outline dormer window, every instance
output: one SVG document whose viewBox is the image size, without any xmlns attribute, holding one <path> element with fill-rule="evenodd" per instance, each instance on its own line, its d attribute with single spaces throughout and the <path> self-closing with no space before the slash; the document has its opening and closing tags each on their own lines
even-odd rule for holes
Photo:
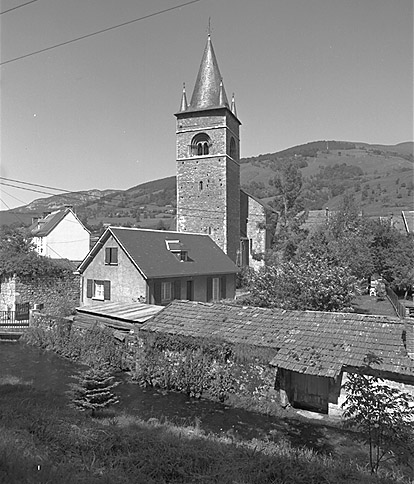
<svg viewBox="0 0 414 484">
<path fill-rule="evenodd" d="M 178 260 L 182 262 L 187 261 L 189 260 L 188 255 L 188 251 L 182 243 L 178 240 L 166 240 L 166 244 L 167 250 L 169 250 Z"/>
<path fill-rule="evenodd" d="M 210 154 L 211 140 L 209 137 L 206 133 L 198 133 L 193 139 L 191 143 L 191 152 L 193 156 L 202 156 Z"/>
</svg>

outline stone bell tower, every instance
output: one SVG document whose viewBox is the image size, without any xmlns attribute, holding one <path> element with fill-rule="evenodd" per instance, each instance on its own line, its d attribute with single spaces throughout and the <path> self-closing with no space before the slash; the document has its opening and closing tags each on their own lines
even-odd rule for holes
<svg viewBox="0 0 414 484">
<path fill-rule="evenodd" d="M 240 174 L 239 155 L 240 151 L 239 128 L 241 124 L 237 117 L 234 94 L 230 106 L 228 101 L 209 34 L 201 62 L 190 103 L 188 104 L 184 86 L 179 113 L 175 114 L 177 121 L 176 141 L 177 145 L 177 231 L 209 234 L 213 239 L 232 260 L 236 263 L 240 242 Z"/>
</svg>

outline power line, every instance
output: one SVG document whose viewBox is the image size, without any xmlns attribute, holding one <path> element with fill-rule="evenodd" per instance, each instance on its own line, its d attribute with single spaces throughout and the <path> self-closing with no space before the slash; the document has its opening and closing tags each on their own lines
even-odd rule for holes
<svg viewBox="0 0 414 484">
<path fill-rule="evenodd" d="M 9 12 L 20 8 L 35 2 L 39 0 L 32 0 L 30 1 L 25 3 L 14 7 L 9 9 L 2 12 L 0 12 L 0 15 L 2 15 Z"/>
<path fill-rule="evenodd" d="M 26 201 L 20 199 L 14 196 L 7 192 L 3 189 L 2 188 L 2 192 L 8 196 L 15 199 L 16 200 L 24 204 L 26 204 Z"/>
<path fill-rule="evenodd" d="M 142 17 L 131 20 L 126 22 L 84 35 L 80 37 L 73 39 L 42 49 L 33 52 L 14 58 L 10 59 L 0 63 L 0 66 L 3 65 L 47 51 L 82 40 L 103 33 L 143 20 L 177 9 L 202 1 L 200 0 L 192 0 L 182 4 L 149 14 Z"/>
<path fill-rule="evenodd" d="M 73 195 L 74 192 L 69 190 L 42 185 L 8 178 L 0 176 L 0 185 L 4 185 L 9 186 L 27 191 L 31 191 L 35 192 L 49 195 L 54 196 L 62 196 L 79 202 L 79 199 Z M 208 213 L 209 214 L 218 214 L 223 215 L 224 211 L 219 209 L 215 210 L 209 210 L 192 207 L 186 207 L 180 209 L 180 214 L 192 217 L 198 217 L 201 215 L 193 214 L 184 213 L 191 211 L 196 212 L 200 214 Z M 12 181 L 18 183 L 36 187 L 45 188 L 50 190 L 54 190 L 63 192 L 65 193 L 60 194 L 56 194 L 30 188 L 22 187 L 4 182 L 3 180 Z M 102 197 L 92 194 L 88 196 L 104 203 L 108 206 L 115 208 L 122 208 L 112 202 L 105 200 L 105 197 L 111 195 L 106 195 Z M 118 197 L 118 193 L 113 195 Z M 119 195 L 123 196 L 121 192 Z M 177 213 L 178 215 L 178 208 Z"/>
<path fill-rule="evenodd" d="M 60 196 L 64 197 L 69 200 L 72 200 L 81 204 L 88 202 L 83 202 L 73 195 L 73 191 L 62 189 L 41 185 L 10 179 L 4 177 L 0 177 L 0 185 L 7 186 L 31 192 L 35 192 L 52 196 Z M 11 181 L 12 180 L 18 183 L 54 190 L 59 190 L 66 193 L 52 193 L 41 190 L 23 187 L 16 185 L 7 183 L 1 180 Z M 100 197 L 99 195 L 88 194 L 87 196 L 91 198 L 95 198 L 96 202 L 104 202 L 107 206 L 115 208 L 122 208 L 113 202 L 104 199 L 108 196 L 111 196 L 111 194 Z M 122 191 L 119 195 L 122 197 L 123 196 Z M 116 192 L 113 196 L 119 196 Z"/>
<path fill-rule="evenodd" d="M 58 188 L 37 184 L 9 178 L 0 176 L 0 179 L 8 181 L 16 182 L 21 184 L 33 186 L 43 188 L 59 191 L 71 193 L 71 191 L 69 190 Z"/>
<path fill-rule="evenodd" d="M 24 221 L 18 217 L 18 215 L 14 212 L 12 212 L 12 213 L 20 223 L 24 224 Z M 0 200 L 10 211 L 11 209 L 7 203 L 2 199 L 0 197 Z"/>
<path fill-rule="evenodd" d="M 52 193 L 34 189 L 23 187 L 19 187 L 19 186 L 7 183 L 3 182 L 5 181 L 0 181 L 0 184 L 3 185 L 12 187 L 28 191 L 40 193 L 49 195 L 54 196 L 59 194 L 54 194 Z"/>
</svg>

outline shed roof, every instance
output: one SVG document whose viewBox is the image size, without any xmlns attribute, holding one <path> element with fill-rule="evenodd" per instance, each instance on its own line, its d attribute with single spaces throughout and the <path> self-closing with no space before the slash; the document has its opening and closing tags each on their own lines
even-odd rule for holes
<svg viewBox="0 0 414 484">
<path fill-rule="evenodd" d="M 208 235 L 188 233 L 117 227 L 109 227 L 104 233 L 78 268 L 78 272 L 82 273 L 100 250 L 107 239 L 112 235 L 136 266 L 147 279 L 158 278 L 204 275 L 236 274 L 239 269 L 212 239 Z M 184 261 L 179 260 L 174 254 L 174 250 L 169 250 L 169 240 L 176 248 L 177 242 L 187 252 L 188 260 Z"/>
<path fill-rule="evenodd" d="M 101 316 L 121 321 L 134 322 L 143 323 L 163 309 L 163 306 L 152 305 L 141 303 L 104 302 L 76 308 L 77 313 L 82 314 L 86 314 L 96 316 Z"/>
<path fill-rule="evenodd" d="M 336 377 L 344 366 L 359 367 L 363 365 L 365 356 L 369 353 L 373 353 L 383 359 L 381 369 L 388 372 L 414 376 L 414 361 L 408 355 L 403 343 L 402 335 L 404 328 L 403 322 L 397 318 L 349 313 L 338 313 L 307 311 L 291 311 L 229 305 L 217 303 L 204 303 L 184 301 L 174 301 L 141 327 L 141 331 L 156 331 L 170 334 L 206 338 L 215 337 L 234 344 L 246 344 L 275 349 L 275 356 L 272 365 L 301 373 L 329 377 Z"/>
</svg>

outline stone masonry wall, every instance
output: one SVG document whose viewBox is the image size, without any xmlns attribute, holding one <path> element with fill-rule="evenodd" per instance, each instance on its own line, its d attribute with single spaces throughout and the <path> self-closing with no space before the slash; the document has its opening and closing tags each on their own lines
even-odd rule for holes
<svg viewBox="0 0 414 484">
<path fill-rule="evenodd" d="M 43 311 L 48 314 L 64 316 L 72 313 L 79 304 L 80 300 L 80 280 L 79 276 L 72 275 L 64 278 L 45 278 L 38 281 L 28 282 L 16 281 L 16 295 L 21 303 L 29 302 L 32 307 L 36 304 L 44 304 Z"/>
</svg>

